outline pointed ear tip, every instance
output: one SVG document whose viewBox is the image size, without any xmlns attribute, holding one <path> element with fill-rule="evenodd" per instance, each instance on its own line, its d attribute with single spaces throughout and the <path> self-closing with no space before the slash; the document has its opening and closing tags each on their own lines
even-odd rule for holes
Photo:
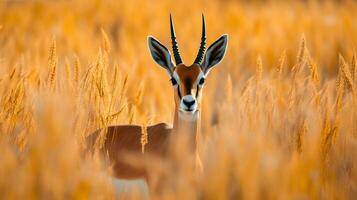
<svg viewBox="0 0 357 200">
<path fill-rule="evenodd" d="M 221 37 L 225 38 L 227 41 L 228 38 L 228 34 L 223 34 Z"/>
<path fill-rule="evenodd" d="M 156 42 L 158 42 L 158 40 L 156 39 L 154 39 L 156 38 L 150 35 L 148 35 L 147 40 L 149 44 Z"/>
<path fill-rule="evenodd" d="M 155 38 L 150 35 L 148 35 L 147 39 L 147 43 L 150 50 L 152 48 L 155 41 Z"/>
</svg>

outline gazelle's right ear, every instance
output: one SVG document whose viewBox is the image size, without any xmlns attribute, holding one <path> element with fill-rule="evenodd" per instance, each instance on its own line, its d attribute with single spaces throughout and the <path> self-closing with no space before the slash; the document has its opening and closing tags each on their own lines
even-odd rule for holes
<svg viewBox="0 0 357 200">
<path fill-rule="evenodd" d="M 152 36 L 148 36 L 148 44 L 150 52 L 152 57 L 156 62 L 158 64 L 167 70 L 169 70 L 168 71 L 170 75 L 173 73 L 173 69 L 174 65 L 171 59 L 171 57 L 168 49 Z"/>
</svg>

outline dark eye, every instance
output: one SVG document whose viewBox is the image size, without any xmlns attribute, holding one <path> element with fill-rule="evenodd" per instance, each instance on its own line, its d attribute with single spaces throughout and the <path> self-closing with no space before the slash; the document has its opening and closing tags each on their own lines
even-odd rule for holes
<svg viewBox="0 0 357 200">
<path fill-rule="evenodd" d="M 202 78 L 199 80 L 199 84 L 201 85 L 204 84 L 205 80 L 206 79 Z"/>
<path fill-rule="evenodd" d="M 177 85 L 177 82 L 175 78 L 171 78 L 170 80 L 173 86 Z"/>
</svg>

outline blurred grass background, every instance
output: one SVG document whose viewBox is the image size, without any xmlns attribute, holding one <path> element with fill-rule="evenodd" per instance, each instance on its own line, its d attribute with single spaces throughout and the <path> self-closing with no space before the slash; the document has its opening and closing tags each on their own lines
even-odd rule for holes
<svg viewBox="0 0 357 200">
<path fill-rule="evenodd" d="M 356 103 L 355 88 L 357 72 L 356 61 L 352 59 L 357 42 L 357 5 L 355 1 L 178 1 L 118 1 L 80 0 L 76 1 L 0 1 L 0 147 L 0 198 L 107 198 L 115 198 L 109 177 L 104 174 L 108 171 L 97 158 L 81 158 L 80 153 L 84 137 L 96 129 L 111 124 L 149 124 L 159 122 L 173 122 L 173 94 L 166 72 L 152 61 L 147 46 L 147 35 L 153 35 L 170 49 L 169 24 L 169 13 L 173 15 L 179 47 L 184 63 L 189 64 L 195 59 L 201 36 L 201 13 L 206 16 L 207 40 L 209 44 L 226 32 L 229 36 L 228 50 L 224 61 L 210 73 L 204 93 L 202 126 L 204 142 L 200 150 L 206 170 L 204 175 L 193 182 L 189 171 L 175 172 L 171 178 L 177 181 L 175 189 L 168 186 L 162 198 L 195 198 L 199 197 L 215 199 L 235 198 L 256 199 L 340 199 L 352 199 L 357 195 L 356 142 Z M 140 194 L 132 193 L 127 197 L 137 198 Z"/>
</svg>

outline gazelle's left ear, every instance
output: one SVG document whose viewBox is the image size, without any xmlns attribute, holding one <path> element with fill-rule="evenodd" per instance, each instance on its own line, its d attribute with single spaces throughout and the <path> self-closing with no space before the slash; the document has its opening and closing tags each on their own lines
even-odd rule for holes
<svg viewBox="0 0 357 200">
<path fill-rule="evenodd" d="M 204 74 L 207 74 L 212 67 L 220 62 L 223 58 L 225 54 L 227 46 L 228 40 L 228 36 L 229 35 L 225 34 L 218 39 L 207 49 L 202 66 L 202 71 L 203 69 Z"/>
</svg>

